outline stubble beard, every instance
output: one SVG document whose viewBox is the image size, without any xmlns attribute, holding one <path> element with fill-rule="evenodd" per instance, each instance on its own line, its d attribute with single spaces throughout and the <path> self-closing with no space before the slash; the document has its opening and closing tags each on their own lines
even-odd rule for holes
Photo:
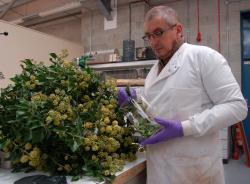
<svg viewBox="0 0 250 184">
<path fill-rule="evenodd" d="M 170 50 L 168 55 L 164 57 L 161 58 L 160 56 L 159 59 L 161 61 L 162 65 L 163 65 L 165 66 L 169 61 L 174 54 L 180 47 L 184 42 L 183 40 L 174 40 L 172 43 L 172 49 Z"/>
</svg>

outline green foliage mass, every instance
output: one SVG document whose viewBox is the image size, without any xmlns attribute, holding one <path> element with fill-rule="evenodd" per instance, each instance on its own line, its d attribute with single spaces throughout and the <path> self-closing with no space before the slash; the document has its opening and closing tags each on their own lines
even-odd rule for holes
<svg viewBox="0 0 250 184">
<path fill-rule="evenodd" d="M 123 114 L 118 107 L 116 85 L 111 81 L 102 81 L 99 76 L 89 68 L 81 69 L 69 61 L 65 60 L 66 53 L 59 55 L 52 53 L 50 56 L 51 65 L 47 66 L 43 64 L 35 64 L 34 60 L 28 59 L 22 61 L 22 72 L 11 79 L 14 84 L 2 89 L 0 99 L 0 148 L 4 151 L 9 153 L 9 157 L 14 171 L 20 171 L 41 170 L 52 174 L 67 175 L 71 175 L 76 179 L 84 175 L 97 177 L 101 180 L 111 181 L 117 171 L 121 170 L 126 161 L 135 159 L 135 152 L 137 148 L 134 145 L 133 130 L 123 119 Z"/>
</svg>

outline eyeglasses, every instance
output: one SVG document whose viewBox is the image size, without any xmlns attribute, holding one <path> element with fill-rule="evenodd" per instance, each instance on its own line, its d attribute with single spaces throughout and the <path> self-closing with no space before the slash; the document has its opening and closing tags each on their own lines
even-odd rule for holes
<svg viewBox="0 0 250 184">
<path fill-rule="evenodd" d="M 150 42 L 151 38 L 155 38 L 153 39 L 157 38 L 160 38 L 163 34 L 167 32 L 177 25 L 178 24 L 175 24 L 166 29 L 159 29 L 157 30 L 152 33 L 146 33 L 142 38 L 143 40 L 148 42 L 149 40 Z"/>
</svg>

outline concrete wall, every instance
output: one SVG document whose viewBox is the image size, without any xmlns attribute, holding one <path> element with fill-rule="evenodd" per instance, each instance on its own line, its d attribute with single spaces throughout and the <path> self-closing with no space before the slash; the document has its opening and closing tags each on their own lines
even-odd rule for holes
<svg viewBox="0 0 250 184">
<path fill-rule="evenodd" d="M 218 0 L 200 0 L 200 22 L 201 42 L 197 42 L 196 39 L 198 27 L 197 2 L 196 0 L 184 0 L 165 4 L 176 9 L 185 28 L 185 36 L 188 42 L 195 44 L 206 45 L 219 51 L 218 5 Z M 238 82 L 241 83 L 240 36 L 240 11 L 250 9 L 250 0 L 243 0 L 238 2 L 226 1 L 220 0 L 220 51 L 227 59 Z M 122 40 L 129 38 L 129 6 L 124 5 L 124 6 L 118 8 L 118 24 L 117 29 L 104 31 L 103 26 L 103 16 L 97 11 L 93 12 L 92 30 L 90 30 L 91 21 L 90 20 L 90 15 L 84 15 L 82 19 L 82 42 L 84 45 L 86 51 L 90 51 L 90 31 L 92 34 L 91 44 L 92 50 L 98 50 L 116 48 L 122 49 Z M 136 47 L 145 46 L 141 38 L 143 34 L 143 18 L 148 8 L 144 3 L 138 3 L 136 4 L 132 4 L 132 31 L 131 38 L 135 40 L 136 44 Z"/>
<path fill-rule="evenodd" d="M 118 6 L 117 23 L 117 28 L 115 29 L 104 30 L 104 18 L 100 11 L 98 10 L 92 12 L 92 19 L 91 17 L 91 13 L 87 11 L 83 14 L 82 19 L 82 41 L 84 44 L 85 51 L 107 50 L 117 48 L 121 50 L 122 48 L 122 44 L 123 40 L 129 39 L 129 5 L 124 5 L 119 7 Z M 143 41 L 141 38 L 143 35 L 143 20 L 146 9 L 146 7 L 144 3 L 131 4 L 131 14 L 132 18 L 131 27 L 131 39 L 135 40 L 136 47 L 143 45 Z"/>
<path fill-rule="evenodd" d="M 198 27 L 198 20 L 196 0 L 185 0 L 172 3 L 164 3 L 176 9 L 185 28 L 185 36 L 188 42 L 195 44 L 206 45 L 219 51 L 219 41 L 218 18 L 218 0 L 200 0 L 200 31 L 202 40 L 198 43 L 196 39 Z M 237 2 L 224 3 L 227 2 L 220 0 L 220 51 L 227 59 L 238 82 L 241 83 L 241 75 L 240 30 L 240 11 L 250 9 L 250 0 L 244 0 Z M 122 40 L 127 39 L 129 31 L 129 16 L 128 12 L 129 8 L 127 5 L 122 7 L 118 8 L 118 25 L 117 29 L 113 30 L 104 31 L 103 26 L 103 16 L 98 12 L 93 13 L 93 20 L 94 24 L 92 30 L 92 50 L 100 50 L 110 48 L 122 48 Z M 132 37 L 136 42 L 136 48 L 145 45 L 141 39 L 143 33 L 143 19 L 144 15 L 147 10 L 147 6 L 144 3 L 132 4 Z M 83 16 L 82 23 L 82 35 L 85 51 L 89 51 L 89 30 L 84 29 L 89 26 L 89 16 Z"/>
<path fill-rule="evenodd" d="M 83 8 L 81 18 L 73 18 L 69 20 L 60 22 L 56 21 L 48 24 L 42 24 L 35 27 L 35 29 L 41 31 L 74 41 L 74 42 L 83 44 L 85 52 L 100 50 L 107 50 L 117 48 L 122 52 L 122 40 L 129 39 L 129 6 L 128 3 L 126 5 L 118 6 L 117 27 L 116 29 L 104 30 L 104 18 L 97 7 L 91 12 Z M 196 40 L 197 30 L 197 11 L 196 0 L 180 0 L 176 1 L 172 0 L 150 0 L 150 3 L 154 5 L 165 4 L 176 9 L 179 14 L 185 29 L 185 36 L 188 42 L 195 44 L 206 45 L 218 50 L 219 46 L 218 39 L 218 0 L 200 0 L 200 29 L 202 41 L 198 43 Z M 220 44 L 221 52 L 228 60 L 234 74 L 239 83 L 241 82 L 241 68 L 240 37 L 240 11 L 245 10 L 250 10 L 250 0 L 220 0 L 220 34 L 221 40 Z M 145 3 L 141 2 L 142 3 L 136 3 L 131 5 L 132 20 L 131 25 L 131 39 L 135 40 L 136 47 L 145 46 L 141 38 L 143 35 L 143 19 L 148 7 Z"/>
</svg>

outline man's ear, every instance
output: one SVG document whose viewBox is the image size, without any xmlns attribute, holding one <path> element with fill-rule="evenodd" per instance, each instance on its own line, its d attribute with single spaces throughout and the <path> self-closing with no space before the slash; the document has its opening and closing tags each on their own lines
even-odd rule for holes
<svg viewBox="0 0 250 184">
<path fill-rule="evenodd" d="M 177 33 L 179 37 L 182 37 L 183 33 L 183 28 L 182 24 L 177 23 L 176 27 Z"/>
</svg>

